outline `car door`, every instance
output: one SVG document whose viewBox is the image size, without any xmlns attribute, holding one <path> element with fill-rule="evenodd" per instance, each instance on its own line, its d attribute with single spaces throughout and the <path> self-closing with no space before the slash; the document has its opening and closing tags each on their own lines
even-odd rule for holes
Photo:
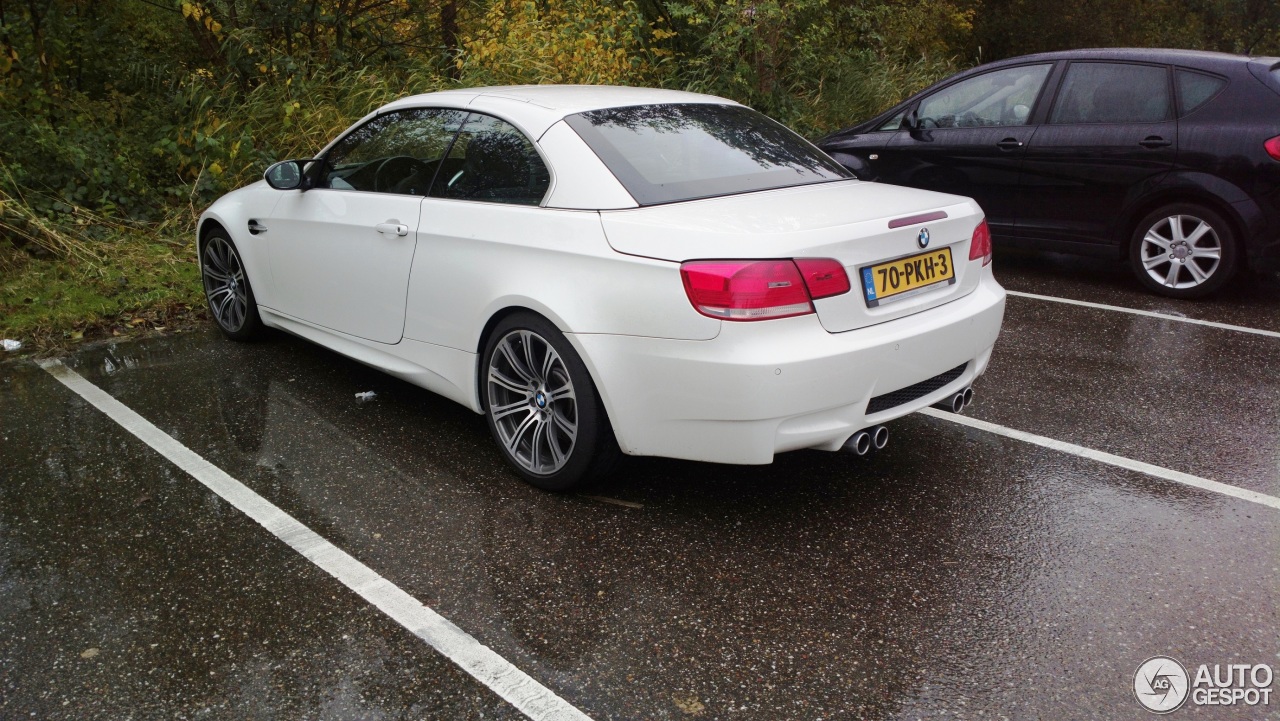
<svg viewBox="0 0 1280 721">
<path fill-rule="evenodd" d="M 1174 117 L 1172 87 L 1168 66 L 1133 63 L 1078 61 L 1068 65 L 1045 124 L 1038 128 L 1024 155 L 1022 182 L 1029 203 L 1019 224 L 1019 235 L 1034 239 L 1103 245 L 1116 243 L 1123 231 L 1117 224 L 1132 190 L 1173 168 L 1177 151 L 1177 122 Z"/>
<path fill-rule="evenodd" d="M 573 211 L 552 211 L 540 207 L 551 185 L 551 171 L 531 140 L 519 129 L 494 115 L 469 113 L 424 203 L 420 237 L 421 251 L 416 255 L 409 297 L 410 312 L 405 332 L 408 338 L 450 348 L 474 350 L 475 334 L 484 323 L 486 307 L 501 287 L 509 290 L 524 283 L 547 284 L 561 282 L 554 270 L 548 273 L 547 260 L 575 246 L 572 237 L 557 237 L 556 232 L 573 233 L 577 223 L 586 223 L 599 233 L 599 215 Z M 511 281 L 512 268 L 521 281 Z M 555 215 L 562 217 L 560 223 L 551 222 Z"/>
<path fill-rule="evenodd" d="M 450 109 L 413 109 L 382 114 L 348 133 L 325 154 L 314 189 L 286 192 L 268 220 L 265 233 L 269 250 L 277 310 L 310 323 L 364 339 L 391 344 L 402 340 L 409 275 L 417 244 L 422 203 L 467 113 Z"/>
<path fill-rule="evenodd" d="M 1035 129 L 1029 123 L 1053 63 L 1040 63 L 999 69 L 957 82 L 921 99 L 914 112 L 916 128 L 896 133 L 876 162 L 877 176 L 880 181 L 973 197 L 984 210 L 993 233 L 1004 236 L 1012 235 L 1022 203 L 1018 181 L 1023 152 Z"/>
</svg>

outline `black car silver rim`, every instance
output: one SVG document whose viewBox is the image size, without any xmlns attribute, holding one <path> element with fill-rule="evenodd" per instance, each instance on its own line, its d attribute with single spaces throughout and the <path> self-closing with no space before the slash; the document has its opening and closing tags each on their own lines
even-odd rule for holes
<svg viewBox="0 0 1280 721">
<path fill-rule="evenodd" d="M 497 430 L 499 440 L 511 458 L 527 471 L 540 475 L 552 474 L 564 467 L 572 453 L 578 429 L 577 403 L 572 381 L 563 360 L 547 340 L 530 330 L 514 330 L 500 339 L 491 356 L 487 375 L 489 412 Z"/>
<path fill-rule="evenodd" d="M 221 327 L 232 332 L 239 330 L 243 325 L 247 316 L 248 306 L 247 286 L 241 261 L 235 249 L 224 239 L 216 236 L 209 239 L 204 249 L 203 280 L 211 311 Z"/>
<path fill-rule="evenodd" d="M 1158 221 L 1148 229 L 1142 240 L 1141 261 L 1148 275 L 1158 283 L 1170 288 L 1185 289 L 1197 287 L 1211 278 L 1221 262 L 1222 248 L 1218 234 L 1208 222 L 1191 215 L 1174 215 Z"/>
</svg>

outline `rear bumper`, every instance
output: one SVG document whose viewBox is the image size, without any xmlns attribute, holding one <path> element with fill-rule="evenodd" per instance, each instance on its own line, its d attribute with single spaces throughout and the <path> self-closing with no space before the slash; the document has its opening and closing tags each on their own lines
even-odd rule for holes
<svg viewBox="0 0 1280 721">
<path fill-rule="evenodd" d="M 1244 226 L 1244 248 L 1247 264 L 1252 270 L 1262 273 L 1273 273 L 1280 272 L 1280 191 L 1275 191 L 1268 196 L 1237 202 L 1233 206 Z"/>
<path fill-rule="evenodd" d="M 776 453 L 803 448 L 838 449 L 847 438 L 862 428 L 906 415 L 964 388 L 985 370 L 1003 318 L 1005 293 L 986 268 L 977 290 L 956 301 L 901 319 L 842 333 L 828 333 L 814 315 L 755 323 L 725 323 L 714 340 L 690 341 L 598 334 L 577 334 L 568 336 L 589 367 L 603 398 L 620 445 L 625 453 L 737 464 L 767 464 Z M 932 378 L 961 364 L 968 364 L 957 379 L 920 398 L 872 415 L 865 413 L 870 399 Z"/>
</svg>

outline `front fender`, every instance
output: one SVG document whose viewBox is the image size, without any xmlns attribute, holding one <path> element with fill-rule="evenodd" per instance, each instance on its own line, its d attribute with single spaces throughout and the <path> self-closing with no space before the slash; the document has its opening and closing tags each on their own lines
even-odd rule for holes
<svg viewBox="0 0 1280 721">
<path fill-rule="evenodd" d="M 255 296 L 260 305 L 272 306 L 273 286 L 268 248 L 265 234 L 252 235 L 248 232 L 249 220 L 259 221 L 269 227 L 269 220 L 276 205 L 286 192 L 301 192 L 274 190 L 262 180 L 223 195 L 201 214 L 198 225 L 198 238 L 201 242 L 213 223 L 220 225 L 227 233 L 239 251 Z M 198 244 L 197 258 L 199 263 L 202 245 Z"/>
</svg>

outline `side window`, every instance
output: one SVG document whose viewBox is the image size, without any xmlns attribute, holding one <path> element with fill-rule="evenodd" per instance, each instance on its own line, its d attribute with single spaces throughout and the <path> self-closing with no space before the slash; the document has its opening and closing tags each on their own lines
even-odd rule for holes
<svg viewBox="0 0 1280 721">
<path fill-rule="evenodd" d="M 324 183 L 328 188 L 416 195 L 426 195 L 451 141 L 466 117 L 465 111 L 443 109 L 413 109 L 389 113 L 374 118 L 342 139 L 327 153 Z"/>
<path fill-rule="evenodd" d="M 546 193 L 550 183 L 549 172 L 529 139 L 512 125 L 495 117 L 474 113 L 467 117 L 431 191 L 431 196 L 537 206 Z"/>
<path fill-rule="evenodd" d="M 917 114 L 924 128 L 935 128 L 1002 126 L 1026 125 L 1033 106 L 1051 68 L 1051 63 L 1003 69 L 968 79 L 943 89 L 921 101 Z"/>
<path fill-rule="evenodd" d="M 1179 98 L 1179 116 L 1184 115 L 1198 108 L 1213 97 L 1226 86 L 1227 82 L 1224 78 L 1179 68 L 1175 72 Z"/>
<path fill-rule="evenodd" d="M 1171 117 L 1171 102 L 1167 71 L 1165 67 L 1114 63 L 1079 62 L 1070 64 L 1049 121 L 1058 124 L 1099 123 L 1147 123 L 1164 121 Z"/>
<path fill-rule="evenodd" d="M 905 111 L 896 114 L 875 129 L 876 132 L 887 131 L 896 131 L 900 129 L 902 121 L 905 115 Z"/>
</svg>

